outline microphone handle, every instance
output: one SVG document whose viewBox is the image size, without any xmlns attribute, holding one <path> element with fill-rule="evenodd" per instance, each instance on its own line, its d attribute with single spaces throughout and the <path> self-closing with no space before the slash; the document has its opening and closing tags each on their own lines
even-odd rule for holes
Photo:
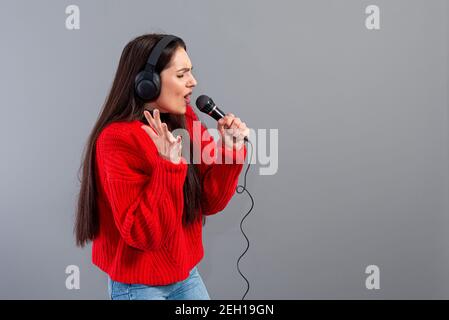
<svg viewBox="0 0 449 320">
<path fill-rule="evenodd" d="M 210 112 L 207 114 L 210 115 L 212 117 L 217 121 L 218 121 L 222 118 L 226 116 L 225 115 L 223 111 L 219 109 L 215 104 L 214 106 Z"/>
<path fill-rule="evenodd" d="M 224 112 L 221 110 L 215 105 L 214 106 L 210 112 L 207 114 L 209 115 L 214 118 L 214 119 L 218 121 L 225 116 Z M 248 142 L 248 139 L 245 135 L 244 140 L 246 142 Z"/>
</svg>

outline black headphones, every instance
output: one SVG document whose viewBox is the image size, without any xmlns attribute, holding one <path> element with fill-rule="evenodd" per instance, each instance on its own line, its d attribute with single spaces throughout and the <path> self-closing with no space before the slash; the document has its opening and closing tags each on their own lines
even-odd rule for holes
<svg viewBox="0 0 449 320">
<path fill-rule="evenodd" d="M 135 79 L 135 91 L 138 97 L 145 101 L 150 101 L 155 99 L 160 95 L 161 85 L 160 76 L 155 70 L 156 65 L 160 56 L 165 48 L 174 40 L 178 39 L 178 37 L 171 35 L 165 35 L 153 48 L 148 59 L 144 69 L 138 73 Z"/>
</svg>

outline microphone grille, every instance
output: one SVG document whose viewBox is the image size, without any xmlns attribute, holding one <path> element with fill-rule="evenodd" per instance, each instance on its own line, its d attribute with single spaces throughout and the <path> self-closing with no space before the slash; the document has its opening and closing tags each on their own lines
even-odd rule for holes
<svg viewBox="0 0 449 320">
<path fill-rule="evenodd" d="M 207 114 L 212 110 L 215 105 L 215 104 L 211 98 L 206 95 L 202 95 L 197 98 L 196 103 L 197 108 L 202 112 Z"/>
</svg>

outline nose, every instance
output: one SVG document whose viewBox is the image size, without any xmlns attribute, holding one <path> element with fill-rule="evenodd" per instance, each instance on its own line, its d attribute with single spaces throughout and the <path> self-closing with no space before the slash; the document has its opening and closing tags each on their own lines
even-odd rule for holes
<svg viewBox="0 0 449 320">
<path fill-rule="evenodd" d="M 193 75 L 192 75 L 190 80 L 189 81 L 188 86 L 191 87 L 195 87 L 197 84 L 197 82 Z"/>
</svg>

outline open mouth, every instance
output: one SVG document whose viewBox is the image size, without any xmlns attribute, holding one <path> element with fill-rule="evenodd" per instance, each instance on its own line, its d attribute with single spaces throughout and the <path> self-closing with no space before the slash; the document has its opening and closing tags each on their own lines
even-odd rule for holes
<svg viewBox="0 0 449 320">
<path fill-rule="evenodd" d="M 191 93 L 190 93 L 184 96 L 185 103 L 186 102 L 188 105 L 190 102 Z"/>
</svg>

